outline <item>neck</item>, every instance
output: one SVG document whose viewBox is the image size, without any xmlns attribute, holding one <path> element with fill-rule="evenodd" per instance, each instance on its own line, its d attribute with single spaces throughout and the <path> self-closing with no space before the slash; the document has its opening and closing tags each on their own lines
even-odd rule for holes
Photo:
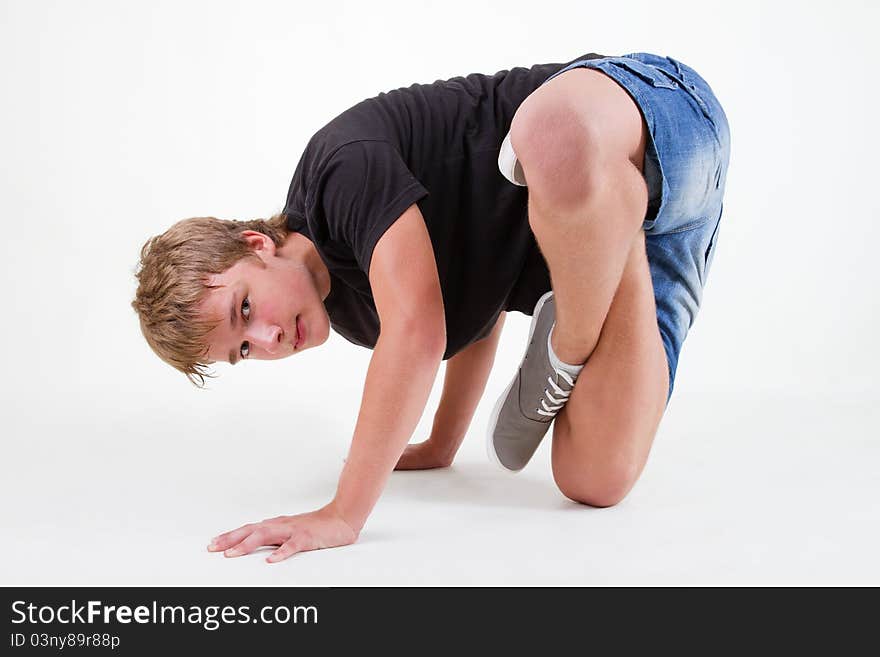
<svg viewBox="0 0 880 657">
<path fill-rule="evenodd" d="M 331 283 L 329 271 L 311 240 L 300 233 L 290 232 L 284 243 L 278 250 L 291 259 L 306 266 L 312 277 L 323 302 L 330 293 Z"/>
</svg>

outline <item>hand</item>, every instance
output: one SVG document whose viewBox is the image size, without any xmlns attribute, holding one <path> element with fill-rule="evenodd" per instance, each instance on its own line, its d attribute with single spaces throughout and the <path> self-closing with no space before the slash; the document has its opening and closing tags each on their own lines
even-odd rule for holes
<svg viewBox="0 0 880 657">
<path fill-rule="evenodd" d="M 429 439 L 423 442 L 415 444 L 408 444 L 395 467 L 395 470 L 403 470 L 426 469 L 447 467 L 451 465 L 453 459 L 447 456 L 437 448 L 436 444 Z"/>
<path fill-rule="evenodd" d="M 281 561 L 299 552 L 347 545 L 356 542 L 358 533 L 339 515 L 332 503 L 316 511 L 290 516 L 282 516 L 247 525 L 215 537 L 208 546 L 208 550 L 214 552 L 224 551 L 225 557 L 234 557 L 249 554 L 258 548 L 264 546 L 280 546 L 265 559 L 269 563 Z"/>
</svg>

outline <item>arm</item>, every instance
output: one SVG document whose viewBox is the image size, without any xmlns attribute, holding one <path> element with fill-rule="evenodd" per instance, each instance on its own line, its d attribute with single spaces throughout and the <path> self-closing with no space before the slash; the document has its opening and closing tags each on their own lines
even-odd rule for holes
<svg viewBox="0 0 880 657">
<path fill-rule="evenodd" d="M 332 505 L 356 533 L 360 532 L 405 447 L 423 412 L 446 347 L 445 321 L 442 294 L 431 242 L 418 205 L 412 205 L 386 232 L 375 247 L 370 266 L 369 278 L 380 321 L 380 335 L 368 371 L 362 403 L 352 443 Z"/>
<path fill-rule="evenodd" d="M 444 311 L 436 264 L 424 220 L 417 206 L 413 205 L 391 227 L 376 246 L 370 267 L 370 281 L 380 319 L 380 335 L 368 371 L 362 403 L 350 451 L 341 475 L 333 505 L 355 532 L 359 533 L 407 444 L 423 412 L 441 361 L 446 342 Z"/>
<path fill-rule="evenodd" d="M 502 311 L 490 335 L 470 345 L 447 361 L 442 394 L 434 419 L 430 436 L 425 442 L 408 445 L 396 469 L 422 469 L 436 467 L 448 467 L 452 462 L 465 436 L 482 395 L 493 365 L 506 314 Z"/>
<path fill-rule="evenodd" d="M 335 498 L 332 503 L 355 532 L 359 533 L 386 484 L 388 478 L 410 438 L 423 412 L 442 358 L 443 349 L 434 338 L 424 335 L 415 338 L 413 332 L 398 328 L 391 330 L 383 328 L 368 370 L 362 403 L 351 447 L 340 478 Z"/>
</svg>

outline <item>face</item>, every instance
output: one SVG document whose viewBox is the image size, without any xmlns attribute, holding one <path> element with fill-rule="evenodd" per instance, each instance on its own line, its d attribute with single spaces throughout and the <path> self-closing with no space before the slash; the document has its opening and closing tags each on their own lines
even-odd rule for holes
<svg viewBox="0 0 880 657">
<path fill-rule="evenodd" d="M 207 318 L 220 319 L 220 324 L 208 334 L 209 347 L 208 356 L 212 362 L 236 362 L 249 359 L 267 360 L 283 358 L 323 344 L 329 336 L 329 319 L 312 275 L 306 265 L 276 249 L 271 239 L 260 236 L 248 240 L 259 260 L 244 258 L 222 273 L 208 277 L 209 288 L 200 310 Z"/>
</svg>

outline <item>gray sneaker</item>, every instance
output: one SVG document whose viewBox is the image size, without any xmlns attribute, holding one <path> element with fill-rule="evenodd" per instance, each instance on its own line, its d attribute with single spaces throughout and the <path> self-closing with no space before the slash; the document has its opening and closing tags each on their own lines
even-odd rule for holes
<svg viewBox="0 0 880 657">
<path fill-rule="evenodd" d="M 528 463 L 556 416 L 568 400 L 576 379 L 566 372 L 554 368 L 549 359 L 548 337 L 555 320 L 555 305 L 552 290 L 541 297 L 535 306 L 526 352 L 516 375 L 497 402 L 490 417 L 487 439 L 487 451 L 491 460 L 509 472 L 518 472 Z"/>
</svg>

